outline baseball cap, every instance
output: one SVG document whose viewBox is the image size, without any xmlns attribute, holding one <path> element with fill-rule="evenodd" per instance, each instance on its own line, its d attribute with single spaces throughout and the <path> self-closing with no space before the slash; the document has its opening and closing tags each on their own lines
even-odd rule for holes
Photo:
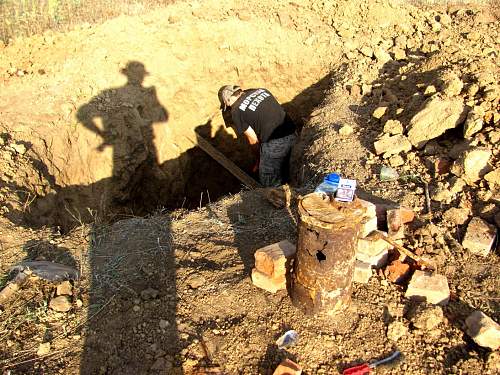
<svg viewBox="0 0 500 375">
<path fill-rule="evenodd" d="M 219 100 L 221 104 L 220 108 L 224 111 L 227 109 L 228 105 L 229 98 L 236 92 L 241 89 L 241 87 L 236 85 L 225 85 L 220 88 L 218 94 Z"/>
</svg>

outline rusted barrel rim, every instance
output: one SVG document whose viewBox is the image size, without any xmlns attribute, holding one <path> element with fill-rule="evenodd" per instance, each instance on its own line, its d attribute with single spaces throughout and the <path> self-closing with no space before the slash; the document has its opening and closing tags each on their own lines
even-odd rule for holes
<svg viewBox="0 0 500 375">
<path fill-rule="evenodd" d="M 344 227 L 346 222 L 349 223 L 360 223 L 366 211 L 366 209 L 357 197 L 351 202 L 342 202 L 327 198 L 324 200 L 325 204 L 325 212 L 328 210 L 329 215 L 322 220 L 316 216 L 313 216 L 303 204 L 308 197 L 311 198 L 313 194 L 316 196 L 321 196 L 318 193 L 312 193 L 305 196 L 299 201 L 298 208 L 300 219 L 307 224 L 327 229 L 331 229 Z M 317 211 L 318 212 L 322 211 L 320 207 Z"/>
</svg>

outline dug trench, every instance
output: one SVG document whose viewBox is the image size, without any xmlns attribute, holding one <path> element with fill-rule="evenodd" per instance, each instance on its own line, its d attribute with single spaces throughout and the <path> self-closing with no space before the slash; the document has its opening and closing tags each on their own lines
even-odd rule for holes
<svg viewBox="0 0 500 375">
<path fill-rule="evenodd" d="M 232 17 L 213 23 L 191 13 L 188 6 L 179 4 L 175 17 L 186 12 L 188 25 L 180 25 L 168 9 L 139 19 L 118 18 L 96 28 L 84 29 L 74 34 L 34 37 L 23 42 L 33 47 L 50 44 L 53 54 L 50 62 L 42 55 L 34 57 L 28 76 L 8 75 L 0 106 L 3 115 L 0 126 L 5 174 L 3 181 L 2 211 L 12 222 L 37 227 L 45 226 L 58 227 L 65 232 L 79 224 L 133 215 L 144 215 L 159 209 L 195 208 L 242 189 L 241 183 L 192 142 L 196 132 L 210 141 L 212 145 L 245 171 L 249 171 L 253 162 L 248 146 L 224 125 L 218 106 L 217 91 L 222 84 L 235 83 L 245 87 L 268 87 L 300 126 L 322 99 L 324 90 L 329 84 L 331 67 L 340 54 L 335 45 L 319 47 L 302 41 L 311 32 L 296 25 L 301 23 L 316 30 L 315 38 L 330 38 L 320 15 L 310 10 L 302 9 L 311 17 L 295 21 L 266 23 L 265 27 L 256 22 L 236 22 Z M 115 38 L 106 28 L 123 28 L 129 22 L 136 22 L 136 33 L 150 39 L 148 44 L 141 43 L 141 38 L 131 42 Z M 70 57 L 65 56 L 67 45 L 88 44 L 90 34 L 95 44 L 108 45 L 106 54 L 92 52 L 85 48 L 74 48 Z M 6 52 L 11 66 L 21 53 L 15 44 Z M 243 62 L 239 57 L 243 48 L 250 44 L 254 46 Z M 184 31 L 189 27 L 200 29 L 195 38 Z M 235 35 L 225 36 L 226 28 L 235 28 Z M 42 88 L 49 88 L 44 96 L 36 92 Z M 129 54 L 130 43 L 134 43 L 134 54 Z M 198 64 L 201 55 L 204 64 Z"/>
</svg>

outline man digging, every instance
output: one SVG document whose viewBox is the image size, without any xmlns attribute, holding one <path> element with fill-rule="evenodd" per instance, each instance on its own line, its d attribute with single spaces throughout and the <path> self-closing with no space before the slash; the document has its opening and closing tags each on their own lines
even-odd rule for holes
<svg viewBox="0 0 500 375">
<path fill-rule="evenodd" d="M 239 137 L 244 135 L 257 159 L 253 172 L 258 171 L 260 183 L 266 187 L 274 187 L 282 185 L 288 178 L 289 161 L 291 150 L 297 138 L 295 124 L 275 98 L 267 89 L 262 88 L 242 90 L 238 85 L 226 85 L 219 89 L 218 95 L 226 125 L 228 124 L 227 118 L 230 112 L 232 122 L 231 125 Z"/>
</svg>

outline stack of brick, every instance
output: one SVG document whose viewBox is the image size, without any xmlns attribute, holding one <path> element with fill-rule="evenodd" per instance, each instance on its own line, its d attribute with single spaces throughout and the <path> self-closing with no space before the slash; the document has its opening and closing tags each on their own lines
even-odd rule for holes
<svg viewBox="0 0 500 375">
<path fill-rule="evenodd" d="M 275 293 L 279 290 L 286 289 L 287 260 L 291 259 L 296 254 L 296 246 L 287 240 L 285 240 L 257 250 L 254 255 L 255 259 L 255 267 L 252 271 L 252 283 L 256 286 L 272 293 Z"/>
<path fill-rule="evenodd" d="M 387 260 L 390 245 L 381 239 L 376 239 L 373 233 L 378 229 L 376 206 L 372 203 L 367 201 L 361 200 L 362 205 L 366 210 L 362 221 L 361 226 L 356 253 L 356 263 L 353 281 L 360 283 L 367 283 L 372 274 L 371 267 L 380 267 L 384 265 Z"/>
<path fill-rule="evenodd" d="M 362 222 L 362 226 L 359 237 L 356 256 L 357 262 L 354 277 L 354 281 L 361 283 L 366 283 L 371 275 L 371 268 L 382 268 L 387 264 L 389 252 L 392 246 L 375 233 L 378 227 L 377 214 L 381 215 L 379 207 L 369 202 L 361 200 L 366 210 L 365 216 Z M 386 212 L 388 232 L 382 232 L 383 235 L 390 237 L 395 240 L 401 240 L 404 236 L 404 224 L 413 221 L 415 215 L 413 211 L 405 207 L 401 207 L 394 209 L 388 209 L 384 204 L 383 208 Z"/>
</svg>

